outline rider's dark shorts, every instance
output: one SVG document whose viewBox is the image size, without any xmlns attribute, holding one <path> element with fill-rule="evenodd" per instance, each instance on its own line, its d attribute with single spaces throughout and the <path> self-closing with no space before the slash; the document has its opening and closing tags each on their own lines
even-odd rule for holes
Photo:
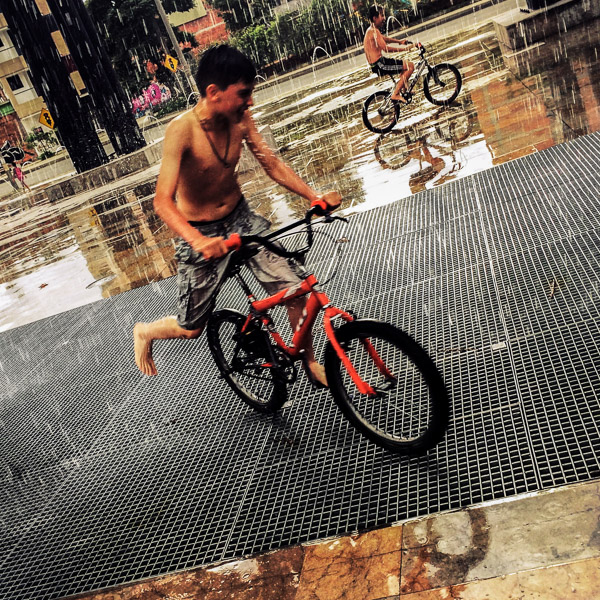
<svg viewBox="0 0 600 600">
<path fill-rule="evenodd" d="M 402 60 L 381 56 L 378 61 L 377 61 L 371 65 L 373 72 L 379 75 L 384 75 L 388 73 L 400 73 L 406 69 L 403 64 Z"/>
<path fill-rule="evenodd" d="M 185 329 L 191 330 L 203 327 L 214 309 L 218 292 L 224 281 L 230 255 L 212 261 L 204 261 L 201 254 L 195 252 L 187 242 L 180 240 L 175 255 L 178 262 L 177 282 L 179 293 L 177 316 L 177 323 Z M 227 216 L 219 220 L 207 222 L 190 222 L 199 232 L 208 237 L 229 237 L 233 232 L 241 235 L 264 234 L 270 225 L 269 221 L 250 210 L 243 196 L 232 212 Z M 261 284 L 268 294 L 272 295 L 283 289 L 297 286 L 302 280 L 285 259 L 263 248 L 257 255 L 248 261 L 248 265 L 256 278 Z"/>
</svg>

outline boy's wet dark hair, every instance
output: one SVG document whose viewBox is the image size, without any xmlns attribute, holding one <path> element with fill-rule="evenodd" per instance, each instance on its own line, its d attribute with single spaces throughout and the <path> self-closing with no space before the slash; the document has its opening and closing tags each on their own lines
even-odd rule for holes
<svg viewBox="0 0 600 600">
<path fill-rule="evenodd" d="M 203 98 L 206 94 L 206 88 L 211 84 L 216 84 L 221 90 L 225 90 L 228 86 L 241 82 L 248 84 L 253 83 L 256 77 L 256 70 L 251 60 L 236 49 L 226 44 L 221 44 L 207 49 L 200 58 L 196 75 L 196 82 L 200 93 Z"/>
<path fill-rule="evenodd" d="M 369 8 L 368 12 L 368 16 L 370 21 L 372 22 L 375 17 L 380 14 L 383 10 L 383 6 L 373 5 Z"/>
</svg>

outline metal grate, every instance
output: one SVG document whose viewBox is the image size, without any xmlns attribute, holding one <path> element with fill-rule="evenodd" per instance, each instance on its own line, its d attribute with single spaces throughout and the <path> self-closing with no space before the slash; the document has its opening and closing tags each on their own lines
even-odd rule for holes
<svg viewBox="0 0 600 600">
<path fill-rule="evenodd" d="M 175 310 L 175 283 L 169 279 L 2 334 L 0 350 L 0 478 L 0 598 L 48 600 L 221 560 L 384 524 L 411 517 L 600 476 L 600 346 L 599 315 L 600 273 L 599 134 L 594 134 L 353 217 L 347 235 L 351 240 L 330 293 L 334 301 L 363 315 L 391 321 L 416 337 L 432 354 L 443 373 L 453 400 L 451 427 L 444 441 L 426 457 L 409 459 L 392 456 L 365 441 L 349 427 L 325 391 L 313 391 L 302 377 L 290 391 L 290 400 L 277 417 L 256 415 L 237 400 L 217 375 L 204 340 L 156 343 L 159 378 L 143 378 L 132 362 L 131 329 L 135 321 L 154 319 Z M 244 296 L 229 284 L 224 290 L 219 304 L 244 308 Z M 316 267 L 327 262 L 330 242 L 321 239 L 313 260 Z M 322 353 L 325 339 L 317 334 L 315 347 Z"/>
</svg>

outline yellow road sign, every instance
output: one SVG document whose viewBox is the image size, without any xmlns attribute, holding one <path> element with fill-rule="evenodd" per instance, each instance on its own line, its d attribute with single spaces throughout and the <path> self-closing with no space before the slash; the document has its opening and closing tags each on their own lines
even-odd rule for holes
<svg viewBox="0 0 600 600">
<path fill-rule="evenodd" d="M 40 112 L 39 122 L 47 127 L 51 129 L 54 129 L 55 123 L 54 125 L 54 120 L 49 111 L 45 108 Z"/>
<path fill-rule="evenodd" d="M 177 70 L 178 63 L 177 59 L 171 56 L 167 55 L 164 62 L 164 66 L 174 72 Z"/>
</svg>

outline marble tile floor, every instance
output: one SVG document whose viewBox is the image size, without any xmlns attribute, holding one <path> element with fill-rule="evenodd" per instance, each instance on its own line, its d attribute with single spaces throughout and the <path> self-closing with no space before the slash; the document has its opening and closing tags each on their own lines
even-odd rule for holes
<svg viewBox="0 0 600 600">
<path fill-rule="evenodd" d="M 266 554 L 171 574 L 110 589 L 71 597 L 81 600 L 354 600 L 486 600 L 591 600 L 600 596 L 600 481 L 595 480 L 533 494 L 529 494 L 399 523 L 387 528 L 285 549 Z"/>
</svg>

